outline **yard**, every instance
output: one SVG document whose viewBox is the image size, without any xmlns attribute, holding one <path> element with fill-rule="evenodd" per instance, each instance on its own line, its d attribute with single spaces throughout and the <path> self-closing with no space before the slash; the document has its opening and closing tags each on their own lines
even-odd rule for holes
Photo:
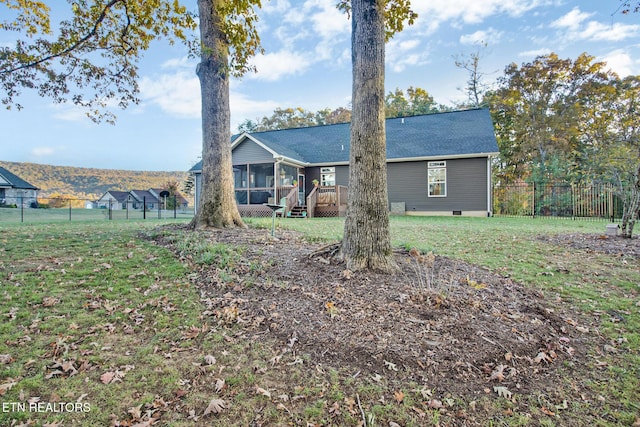
<svg viewBox="0 0 640 427">
<path fill-rule="evenodd" d="M 392 218 L 392 234 L 399 270 L 395 275 L 349 273 L 332 257 L 330 245 L 343 233 L 341 219 L 278 220 L 277 239 L 270 238 L 271 219 L 251 219 L 249 230 L 189 232 L 178 223 L 162 226 L 153 221 L 87 221 L 72 223 L 3 224 L 0 251 L 2 338 L 0 345 L 0 425 L 110 425 L 114 426 L 277 425 L 403 426 L 418 425 L 640 425 L 640 239 L 603 238 L 605 223 L 546 219 L 468 218 L 403 218 Z"/>
</svg>

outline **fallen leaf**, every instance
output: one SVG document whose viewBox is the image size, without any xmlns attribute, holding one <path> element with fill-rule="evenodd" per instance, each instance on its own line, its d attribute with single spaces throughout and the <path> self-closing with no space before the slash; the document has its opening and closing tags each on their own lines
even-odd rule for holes
<svg viewBox="0 0 640 427">
<path fill-rule="evenodd" d="M 0 384 L 0 396 L 4 395 L 8 391 L 14 386 L 17 384 L 17 381 L 11 378 L 8 378 L 6 382 Z"/>
<path fill-rule="evenodd" d="M 215 389 L 216 393 L 220 393 L 224 388 L 226 383 L 225 380 L 226 379 L 218 379 L 216 380 Z"/>
<path fill-rule="evenodd" d="M 404 393 L 401 391 L 396 391 L 394 392 L 394 396 L 395 400 L 399 403 L 402 403 L 404 399 Z"/>
<path fill-rule="evenodd" d="M 211 366 L 209 365 L 213 365 L 216 363 L 216 359 L 214 356 L 210 355 L 206 355 L 204 358 L 204 360 L 205 364 Z"/>
<path fill-rule="evenodd" d="M 104 384 L 108 384 L 112 382 L 115 376 L 115 373 L 113 372 L 106 372 L 100 376 L 100 381 Z"/>
<path fill-rule="evenodd" d="M 552 362 L 551 358 L 544 352 L 540 351 L 542 352 L 537 353 L 539 354 L 534 358 L 534 362 L 538 364 L 544 361 L 548 363 Z"/>
<path fill-rule="evenodd" d="M 386 360 L 383 361 L 385 365 L 388 369 L 395 371 L 398 371 L 397 365 L 394 363 L 390 362 Z"/>
<path fill-rule="evenodd" d="M 511 399 L 512 395 L 512 391 L 511 393 L 506 387 L 502 386 L 495 386 L 493 387 L 494 391 L 499 395 L 497 396 L 503 397 L 507 399 Z"/>
<path fill-rule="evenodd" d="M 541 412 L 549 416 L 555 416 L 555 413 L 544 406 L 540 408 Z"/>
<path fill-rule="evenodd" d="M 443 406 L 442 402 L 440 400 L 436 399 L 432 399 L 427 402 L 427 406 L 431 409 L 441 409 Z"/>
<path fill-rule="evenodd" d="M 489 381 L 497 380 L 501 382 L 505 379 L 504 372 L 503 372 L 506 367 L 505 365 L 499 364 L 492 372 L 489 378 Z"/>
<path fill-rule="evenodd" d="M 54 297 L 46 296 L 48 297 L 44 297 L 43 300 L 42 305 L 45 307 L 51 307 L 59 303 L 61 301 L 60 300 Z"/>
<path fill-rule="evenodd" d="M 64 374 L 63 373 L 61 370 L 57 370 L 57 369 L 52 371 L 44 377 L 46 378 L 44 379 L 50 379 L 56 376 L 60 376 Z"/>
<path fill-rule="evenodd" d="M 269 391 L 258 386 L 256 386 L 255 389 L 257 394 L 258 394 L 271 398 L 271 395 Z"/>
<path fill-rule="evenodd" d="M 10 364 L 11 363 L 15 361 L 15 359 L 9 354 L 0 354 L 0 365 Z"/>
<path fill-rule="evenodd" d="M 214 398 L 209 403 L 203 414 L 203 416 L 205 416 L 211 413 L 217 414 L 222 412 L 226 407 L 226 403 L 224 400 L 220 399 Z"/>
</svg>

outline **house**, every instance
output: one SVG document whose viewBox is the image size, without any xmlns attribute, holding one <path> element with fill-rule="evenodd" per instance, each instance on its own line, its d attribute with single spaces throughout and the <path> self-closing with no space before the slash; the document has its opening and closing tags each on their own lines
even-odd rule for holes
<svg viewBox="0 0 640 427">
<path fill-rule="evenodd" d="M 129 192 L 109 190 L 102 195 L 96 202 L 98 208 L 115 210 L 126 209 L 129 196 Z"/>
<path fill-rule="evenodd" d="M 0 167 L 0 206 L 13 206 L 32 207 L 34 208 L 38 206 L 37 197 L 38 188 L 17 176 L 6 169 L 7 168 Z"/>
<path fill-rule="evenodd" d="M 489 109 L 469 110 L 391 119 L 386 119 L 387 167 L 389 207 L 392 213 L 412 215 L 461 215 L 484 216 L 491 215 L 491 158 L 499 153 Z M 346 123 L 333 125 L 241 134 L 232 137 L 232 156 L 236 201 L 241 214 L 246 216 L 271 215 L 271 211 L 263 204 L 267 202 L 283 204 L 286 197 L 286 211 L 302 210 L 310 216 L 327 216 L 344 215 L 348 190 L 349 168 L 350 124 Z M 197 208 L 202 184 L 202 162 L 190 169 L 195 176 L 195 195 Z"/>
<path fill-rule="evenodd" d="M 144 190 L 131 190 L 129 193 L 129 204 L 130 202 L 133 209 L 142 209 L 144 206 L 146 211 L 157 209 L 159 208 L 159 201 L 157 197 L 153 195 L 150 191 Z"/>
<path fill-rule="evenodd" d="M 161 189 L 150 189 L 148 190 L 116 191 L 112 190 L 107 191 L 97 200 L 96 204 L 98 208 L 109 208 L 113 210 L 125 209 L 130 210 L 141 210 L 145 205 L 147 211 L 161 209 L 169 209 L 164 207 L 164 202 L 163 197 L 165 193 L 168 195 L 168 191 Z M 178 208 L 188 208 L 188 201 L 179 194 L 175 194 Z"/>
<path fill-rule="evenodd" d="M 162 203 L 160 204 L 168 206 L 164 209 L 173 209 L 173 204 L 172 200 L 175 195 L 175 205 L 176 209 L 184 209 L 188 208 L 188 201 L 180 194 L 176 192 L 172 197 L 169 191 L 164 189 L 156 188 L 152 188 L 147 190 Z"/>
</svg>

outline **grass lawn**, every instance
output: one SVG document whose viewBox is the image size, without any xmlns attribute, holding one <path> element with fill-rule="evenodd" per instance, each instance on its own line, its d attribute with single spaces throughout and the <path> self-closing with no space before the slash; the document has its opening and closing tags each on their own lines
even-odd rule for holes
<svg viewBox="0 0 640 427">
<path fill-rule="evenodd" d="M 439 425 L 445 409 L 431 408 L 425 414 L 419 414 L 420 391 L 407 391 L 402 405 L 391 405 L 395 390 L 386 390 L 383 383 L 370 382 L 353 392 L 353 385 L 333 371 L 326 372 L 293 359 L 286 373 L 301 385 L 285 397 L 273 395 L 269 390 L 278 388 L 278 376 L 270 373 L 277 341 L 245 342 L 238 325 L 227 325 L 222 319 L 234 313 L 209 313 L 193 271 L 204 266 L 216 269 L 221 280 L 233 272 L 242 256 L 242 250 L 204 243 L 179 230 L 158 227 L 165 222 L 88 220 L 76 222 L 3 223 L 0 238 L 0 384 L 0 425 L 102 426 L 149 425 L 185 426 L 208 425 L 248 425 L 257 418 L 265 420 L 263 425 L 336 425 L 335 418 L 348 425 L 388 426 L 394 420 L 406 420 L 403 425 Z M 418 249 L 476 264 L 543 292 L 546 297 L 572 308 L 577 314 L 598 319 L 599 331 L 611 344 L 602 354 L 589 385 L 598 395 L 605 412 L 600 425 L 640 425 L 640 260 L 618 254 L 604 254 L 549 243 L 542 235 L 604 232 L 605 222 L 535 219 L 485 218 L 429 218 L 407 217 L 391 219 L 393 246 Z M 510 407 L 501 405 L 483 407 L 490 425 L 563 425 L 563 411 L 581 415 L 585 402 L 568 402 L 566 407 L 553 409 L 556 415 L 540 418 L 506 414 Z M 311 242 L 331 242 L 341 238 L 343 223 L 341 219 L 278 220 L 278 233 L 286 228 L 300 231 Z M 180 257 L 142 236 L 163 236 L 174 241 L 180 249 Z M 271 228 L 271 219 L 249 219 L 250 226 Z M 375 404 L 359 399 L 374 396 L 388 396 Z M 454 403 L 471 411 L 469 401 Z M 608 410 L 607 402 L 617 403 Z"/>
</svg>

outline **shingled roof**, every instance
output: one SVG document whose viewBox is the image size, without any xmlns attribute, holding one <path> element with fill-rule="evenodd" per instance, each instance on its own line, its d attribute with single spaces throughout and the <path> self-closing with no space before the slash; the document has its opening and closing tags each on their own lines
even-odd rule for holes
<svg viewBox="0 0 640 427">
<path fill-rule="evenodd" d="M 499 153 L 489 109 L 474 109 L 470 110 L 389 119 L 386 120 L 387 161 L 406 161 L 433 158 L 447 158 L 494 155 Z M 296 162 L 309 165 L 347 164 L 349 159 L 350 139 L 350 123 L 270 131 L 236 135 L 232 138 L 234 147 L 247 137 L 252 139 L 274 153 L 274 157 L 282 156 Z M 201 170 L 201 162 L 190 170 Z"/>
<path fill-rule="evenodd" d="M 6 169 L 0 166 L 0 187 L 5 188 L 27 189 L 30 190 L 37 190 L 39 189 Z"/>
</svg>

